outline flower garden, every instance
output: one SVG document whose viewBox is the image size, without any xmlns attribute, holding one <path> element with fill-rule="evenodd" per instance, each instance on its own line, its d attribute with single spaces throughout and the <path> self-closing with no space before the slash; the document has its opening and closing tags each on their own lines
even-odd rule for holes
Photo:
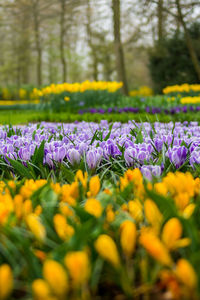
<svg viewBox="0 0 200 300">
<path fill-rule="evenodd" d="M 200 84 L 192 85 L 186 84 L 166 87 L 161 95 L 152 95 L 152 91 L 146 88 L 130 92 L 130 96 L 123 96 L 120 91 L 123 83 L 113 82 L 92 82 L 86 81 L 82 83 L 53 85 L 28 91 L 17 91 L 18 103 L 12 91 L 1 89 L 0 109 L 4 115 L 10 109 L 18 107 L 22 118 L 15 125 L 8 121 L 0 126 L 0 300 L 12 299 L 37 300 L 90 299 L 200 299 L 200 224 L 199 220 L 200 204 L 200 129 L 199 122 L 200 100 Z M 33 113 L 41 113 L 39 123 L 36 114 L 28 124 L 24 116 Z"/>
</svg>

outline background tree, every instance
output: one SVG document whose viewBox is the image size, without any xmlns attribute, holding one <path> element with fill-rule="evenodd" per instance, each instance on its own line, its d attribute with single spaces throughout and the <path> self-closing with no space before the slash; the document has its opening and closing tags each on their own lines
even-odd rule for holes
<svg viewBox="0 0 200 300">
<path fill-rule="evenodd" d="M 120 4 L 120 0 L 112 0 L 113 20 L 114 41 L 115 46 L 116 60 L 116 67 L 118 76 L 118 80 L 123 82 L 123 91 L 127 96 L 128 94 L 128 85 L 126 75 L 125 65 L 123 48 L 121 40 L 121 23 Z"/>
<path fill-rule="evenodd" d="M 174 48 L 179 49 L 174 36 L 181 41 L 182 52 L 178 51 L 173 69 L 178 65 L 180 70 L 179 80 L 187 81 L 183 64 L 184 58 L 187 57 L 189 71 L 192 75 L 188 77 L 194 82 L 199 82 L 199 61 L 198 39 L 191 34 L 191 26 L 200 16 L 199 1 L 195 0 L 122 0 L 94 0 L 5 0 L 0 2 L 0 87 L 8 86 L 19 86 L 28 85 L 37 86 L 66 81 L 99 80 L 122 80 L 124 84 L 124 93 L 128 91 L 127 85 L 132 89 L 144 85 L 155 86 L 161 92 L 160 77 L 160 65 L 170 66 L 171 56 L 175 55 Z M 166 82 L 172 82 L 174 71 L 163 72 Z M 153 69 L 148 67 L 153 65 L 152 61 L 159 61 L 159 66 Z M 174 47 L 169 48 L 168 43 L 174 38 Z"/>
</svg>

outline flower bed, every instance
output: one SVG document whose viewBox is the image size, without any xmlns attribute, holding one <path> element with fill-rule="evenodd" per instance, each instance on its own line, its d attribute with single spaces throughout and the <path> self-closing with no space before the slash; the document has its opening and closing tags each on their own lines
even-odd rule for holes
<svg viewBox="0 0 200 300">
<path fill-rule="evenodd" d="M 111 299 L 115 297 L 126 298 L 145 297 L 149 299 L 159 299 L 167 297 L 171 299 L 198 299 L 200 266 L 199 261 L 199 232 L 200 228 L 199 217 L 200 179 L 194 179 L 190 173 L 169 173 L 162 181 L 148 182 L 143 179 L 140 170 L 128 170 L 114 185 L 109 181 L 100 180 L 98 176 L 91 177 L 79 170 L 76 174 L 75 179 L 72 183 L 63 185 L 44 180 L 34 180 L 0 182 L 1 189 L 0 196 L 0 299 L 8 299 L 10 294 L 12 299 L 87 299 L 102 298 Z"/>
<path fill-rule="evenodd" d="M 1 127 L 0 134 L 0 151 L 1 161 L 0 168 L 5 177 L 9 178 L 14 174 L 29 178 L 47 178 L 50 172 L 58 177 L 64 172 L 67 177 L 66 169 L 71 173 L 79 168 L 94 173 L 100 173 L 104 176 L 110 176 L 111 173 L 118 174 L 122 174 L 128 167 L 139 168 L 146 177 L 159 176 L 169 171 L 174 171 L 177 169 L 188 170 L 199 173 L 200 155 L 200 128 L 196 122 L 172 123 L 134 123 L 133 121 L 123 124 L 117 122 L 111 125 L 106 121 L 101 121 L 101 124 L 84 122 L 67 124 L 51 123 L 31 124 L 28 126 L 6 127 Z"/>
<path fill-rule="evenodd" d="M 168 108 L 163 107 L 159 107 L 147 106 L 143 108 L 139 107 L 120 107 L 100 108 L 92 108 L 79 110 L 79 112 L 78 113 L 82 115 L 83 114 L 87 113 L 94 114 L 98 113 L 100 114 L 125 113 L 141 113 L 145 112 L 149 114 L 177 114 L 191 112 L 199 112 L 200 110 L 200 106 L 191 106 L 193 105 L 188 106 L 184 105 L 185 106 L 175 106 Z"/>
</svg>

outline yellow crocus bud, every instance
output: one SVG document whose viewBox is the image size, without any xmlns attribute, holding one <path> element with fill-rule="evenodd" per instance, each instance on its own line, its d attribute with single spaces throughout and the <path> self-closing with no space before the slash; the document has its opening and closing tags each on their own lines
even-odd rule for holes
<svg viewBox="0 0 200 300">
<path fill-rule="evenodd" d="M 127 187 L 129 183 L 128 179 L 124 177 L 120 177 L 120 190 L 122 191 Z"/>
<path fill-rule="evenodd" d="M 137 235 L 136 227 L 135 223 L 129 220 L 126 220 L 121 224 L 120 229 L 121 229 L 120 240 L 123 251 L 124 252 L 126 256 L 131 257 L 135 249 L 136 241 L 136 233 Z"/>
<path fill-rule="evenodd" d="M 9 265 L 5 264 L 4 264 L 0 266 L 0 300 L 2 300 L 7 299 L 9 295 L 10 295 L 13 288 L 13 276 L 12 271 Z"/>
<path fill-rule="evenodd" d="M 35 300 L 45 300 L 50 298 L 51 294 L 50 288 L 48 284 L 45 280 L 41 279 L 37 279 L 33 281 L 32 286 L 32 290 L 34 297 Z"/>
<path fill-rule="evenodd" d="M 192 203 L 188 205 L 187 205 L 183 212 L 183 216 L 187 219 L 188 218 L 190 218 L 194 211 L 196 207 L 197 206 L 193 203 Z"/>
<path fill-rule="evenodd" d="M 128 211 L 128 207 L 127 203 L 123 203 L 121 206 L 121 210 L 124 211 Z"/>
<path fill-rule="evenodd" d="M 22 216 L 23 201 L 23 197 L 19 194 L 15 195 L 13 202 L 14 200 L 14 206 L 16 217 L 20 219 Z"/>
<path fill-rule="evenodd" d="M 156 231 L 159 231 L 163 217 L 159 210 L 157 206 L 152 200 L 148 199 L 147 199 L 144 204 L 144 207 L 145 215 L 149 224 L 151 224 Z"/>
<path fill-rule="evenodd" d="M 16 183 L 14 181 L 10 180 L 11 181 L 7 181 L 9 182 L 7 183 L 9 187 L 13 189 L 14 191 L 16 188 Z"/>
<path fill-rule="evenodd" d="M 74 233 L 74 229 L 71 225 L 67 224 L 66 219 L 63 215 L 59 214 L 56 214 L 53 219 L 54 223 L 54 226 L 57 233 L 59 237 L 63 240 L 68 240 Z"/>
<path fill-rule="evenodd" d="M 100 180 L 98 175 L 95 176 L 90 179 L 89 186 L 88 198 L 89 197 L 96 197 L 96 196 L 99 192 L 101 184 L 100 185 Z"/>
<path fill-rule="evenodd" d="M 163 228 L 162 235 L 162 240 L 168 249 L 173 249 L 178 239 L 179 240 L 181 238 L 182 232 L 182 225 L 178 219 L 176 218 L 172 218 L 168 221 L 167 221 Z"/>
<path fill-rule="evenodd" d="M 144 247 L 151 256 L 162 264 L 167 266 L 171 266 L 172 264 L 172 260 L 169 253 L 167 248 L 165 246 L 154 233 L 151 232 L 153 231 L 143 230 L 142 229 L 141 235 L 139 240 L 141 245 Z"/>
<path fill-rule="evenodd" d="M 167 186 L 162 182 L 157 182 L 159 183 L 155 183 L 154 186 L 155 191 L 159 194 L 162 194 L 160 195 L 166 196 L 168 192 Z"/>
<path fill-rule="evenodd" d="M 6 223 L 9 215 L 10 213 L 10 212 L 6 204 L 7 203 L 1 202 L 0 203 L 0 225 L 2 225 Z"/>
<path fill-rule="evenodd" d="M 78 181 L 80 181 L 84 188 L 85 189 L 87 188 L 87 184 L 88 174 L 86 172 L 83 174 L 82 170 L 78 170 L 76 174 L 75 179 Z"/>
<path fill-rule="evenodd" d="M 29 214 L 26 218 L 26 222 L 28 227 L 35 237 L 40 241 L 44 241 L 46 237 L 46 232 L 45 228 L 40 221 L 39 217 L 37 215 L 33 214 Z"/>
<path fill-rule="evenodd" d="M 42 206 L 41 205 L 37 205 L 34 211 L 34 215 L 35 213 L 38 217 L 42 212 Z"/>
<path fill-rule="evenodd" d="M 139 200 L 137 199 L 133 200 L 135 201 L 132 200 L 128 202 L 128 206 L 129 212 L 133 219 L 137 222 L 141 222 L 143 219 L 143 207 Z"/>
<path fill-rule="evenodd" d="M 79 195 L 79 186 L 77 182 L 73 182 L 70 186 L 70 195 L 72 198 L 77 199 Z"/>
<path fill-rule="evenodd" d="M 182 225 L 178 219 L 176 218 L 172 218 L 164 225 L 162 233 L 162 240 L 166 246 L 169 250 L 173 250 L 179 248 L 188 246 L 190 243 L 191 242 L 189 238 L 185 238 L 181 239 L 182 231 Z"/>
<path fill-rule="evenodd" d="M 92 199 L 88 199 L 85 203 L 85 206 L 84 207 L 86 211 L 97 218 L 99 218 L 101 216 L 103 209 L 99 200 L 91 198 Z"/>
<path fill-rule="evenodd" d="M 44 262 L 43 269 L 43 276 L 49 285 L 51 290 L 55 295 L 59 297 L 64 297 L 62 298 L 63 300 L 65 295 L 66 295 L 68 288 L 68 279 L 67 274 L 63 266 L 59 263 L 53 260 L 47 260 Z"/>
<path fill-rule="evenodd" d="M 78 251 L 74 252 L 69 252 L 65 257 L 65 264 L 69 271 L 71 277 L 75 286 L 78 286 L 87 282 L 90 275 L 90 268 L 89 259 L 87 253 L 83 251 Z"/>
<path fill-rule="evenodd" d="M 174 197 L 177 208 L 181 210 L 182 211 L 186 208 L 189 203 L 190 199 L 190 198 L 189 194 L 185 192 L 186 193 L 179 193 L 176 197 L 175 195 L 175 199 Z"/>
<path fill-rule="evenodd" d="M 32 201 L 29 199 L 28 199 L 24 201 L 23 206 L 23 216 L 26 216 L 32 213 Z"/>
<path fill-rule="evenodd" d="M 120 263 L 120 261 L 118 251 L 115 243 L 111 237 L 105 234 L 101 234 L 95 242 L 95 248 L 101 257 L 108 261 L 115 267 L 119 267 Z"/>
<path fill-rule="evenodd" d="M 66 217 L 72 216 L 74 213 L 71 207 L 66 203 L 61 201 L 59 205 L 60 210 L 62 214 Z"/>
<path fill-rule="evenodd" d="M 111 204 L 108 204 L 107 208 L 106 206 L 106 221 L 109 223 L 113 222 L 115 219 L 115 214 L 113 210 L 113 206 Z"/>
<path fill-rule="evenodd" d="M 197 276 L 193 268 L 193 267 L 187 260 L 183 259 L 179 259 L 176 265 L 175 273 L 180 281 L 186 286 L 192 289 L 196 287 L 197 281 Z"/>
</svg>

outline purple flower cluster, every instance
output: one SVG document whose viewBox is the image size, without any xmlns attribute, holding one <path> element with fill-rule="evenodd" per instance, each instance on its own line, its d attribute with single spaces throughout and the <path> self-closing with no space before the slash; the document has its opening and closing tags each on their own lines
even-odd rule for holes
<svg viewBox="0 0 200 300">
<path fill-rule="evenodd" d="M 85 109 L 79 110 L 79 114 L 89 113 L 92 114 L 98 113 L 100 114 L 109 113 L 107 114 L 116 113 L 139 113 L 144 112 L 152 114 L 157 114 L 161 113 L 168 114 L 174 114 L 192 112 L 199 112 L 200 110 L 200 106 L 188 106 L 184 105 L 186 106 L 177 106 L 169 108 L 162 108 L 160 107 L 146 106 L 145 110 L 138 107 L 129 107 L 117 108 L 119 107 L 103 109 L 104 108 L 95 108 Z"/>
<path fill-rule="evenodd" d="M 13 127 L 11 134 L 8 127 L 0 127 L 0 156 L 8 162 L 7 158 L 19 159 L 25 163 L 31 160 L 36 148 L 40 146 L 42 141 L 45 141 L 43 163 L 48 165 L 51 168 L 55 167 L 56 163 L 62 163 L 70 166 L 78 166 L 82 159 L 89 169 L 95 169 L 105 164 L 112 165 L 115 160 L 125 167 L 139 167 L 143 173 L 148 178 L 160 175 L 164 168 L 167 160 L 177 169 L 184 165 L 195 167 L 196 164 L 200 164 L 200 127 L 197 122 L 188 123 L 187 121 L 183 123 L 177 122 L 164 123 L 156 122 L 154 124 L 146 123 L 134 123 L 131 121 L 125 124 L 118 122 L 113 123 L 112 130 L 108 121 L 101 121 L 100 124 L 83 122 L 77 123 L 65 124 L 51 123 L 31 124 L 24 126 Z"/>
</svg>

